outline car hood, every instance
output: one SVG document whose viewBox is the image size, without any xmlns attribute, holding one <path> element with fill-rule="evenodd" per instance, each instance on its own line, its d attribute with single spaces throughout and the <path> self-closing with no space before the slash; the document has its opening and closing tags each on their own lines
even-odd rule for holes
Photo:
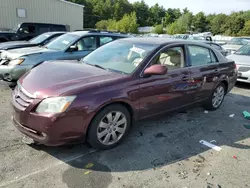
<svg viewBox="0 0 250 188">
<path fill-rule="evenodd" d="M 83 89 L 91 87 L 98 88 L 101 84 L 105 82 L 110 81 L 124 77 L 128 76 L 121 74 L 112 72 L 79 62 L 80 61 L 49 61 L 51 62 L 46 62 L 33 69 L 27 74 L 24 75 L 19 81 L 23 88 L 29 93 L 33 95 L 37 98 L 45 98 L 49 96 L 57 96 L 69 93 L 75 95 Z"/>
<path fill-rule="evenodd" d="M 227 58 L 232 60 L 235 61 L 236 64 L 246 65 L 250 65 L 250 56 L 242 55 L 233 54 L 228 56 L 227 57 Z"/>
<path fill-rule="evenodd" d="M 4 50 L 8 49 L 12 47 L 19 46 L 33 46 L 35 45 L 27 41 L 10 41 L 12 42 L 8 42 L 0 43 L 0 50 Z"/>
<path fill-rule="evenodd" d="M 18 58 L 22 56 L 34 54 L 47 52 L 52 51 L 54 51 L 46 48 L 38 47 L 30 47 L 28 48 L 24 48 L 16 49 L 5 51 L 2 52 L 1 57 L 3 59 L 10 59 L 10 60 Z"/>
<path fill-rule="evenodd" d="M 227 50 L 235 50 L 235 51 L 239 49 L 239 48 L 243 46 L 241 45 L 235 45 L 225 44 L 227 45 L 223 45 L 222 47 Z"/>
</svg>

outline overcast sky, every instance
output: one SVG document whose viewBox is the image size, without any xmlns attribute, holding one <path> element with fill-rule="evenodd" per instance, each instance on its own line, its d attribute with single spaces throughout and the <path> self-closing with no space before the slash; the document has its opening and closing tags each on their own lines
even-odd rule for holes
<svg viewBox="0 0 250 188">
<path fill-rule="evenodd" d="M 211 13 L 224 13 L 228 14 L 234 11 L 246 10 L 250 10 L 250 0 L 144 0 L 147 4 L 151 6 L 155 4 L 156 3 L 158 3 L 166 8 L 178 8 L 182 9 L 186 7 L 194 13 L 196 13 L 202 11 L 206 13 L 206 14 Z M 135 2 L 137 0 L 128 0 L 131 2 Z"/>
</svg>

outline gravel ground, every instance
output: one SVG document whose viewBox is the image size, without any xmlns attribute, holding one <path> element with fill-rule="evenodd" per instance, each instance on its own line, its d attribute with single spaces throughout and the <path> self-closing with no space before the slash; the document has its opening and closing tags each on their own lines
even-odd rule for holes
<svg viewBox="0 0 250 188">
<path fill-rule="evenodd" d="M 203 109 L 198 107 L 177 113 L 169 114 L 164 117 L 135 123 L 128 137 L 120 146 L 108 151 L 97 151 L 85 145 L 78 145 L 58 147 L 29 146 L 22 143 L 22 136 L 13 126 L 11 122 L 10 91 L 6 85 L 0 83 L 0 119 L 2 128 L 0 134 L 0 188 L 90 188 L 153 188 L 205 188 L 233 188 L 250 187 L 250 162 L 249 158 L 250 154 L 250 131 L 242 125 L 250 124 L 250 120 L 245 120 L 241 114 L 244 109 L 250 111 L 250 85 L 238 84 L 226 98 L 219 111 L 204 113 Z M 212 142 L 223 149 L 217 152 L 199 143 L 200 139 Z M 234 113 L 234 117 L 228 116 Z"/>
</svg>

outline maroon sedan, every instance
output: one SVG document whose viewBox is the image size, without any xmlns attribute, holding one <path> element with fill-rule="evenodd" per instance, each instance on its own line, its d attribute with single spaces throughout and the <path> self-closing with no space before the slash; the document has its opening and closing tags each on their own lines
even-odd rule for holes
<svg viewBox="0 0 250 188">
<path fill-rule="evenodd" d="M 235 63 L 227 59 L 219 52 L 204 44 L 188 41 L 182 41 L 153 38 L 129 38 L 116 41 L 103 46 L 90 54 L 80 61 L 56 61 L 40 65 L 21 78 L 13 93 L 12 102 L 14 109 L 13 120 L 16 127 L 24 134 L 36 142 L 47 145 L 59 145 L 69 143 L 73 141 L 82 141 L 86 140 L 95 148 L 107 149 L 116 146 L 128 134 L 132 120 L 140 120 L 148 117 L 167 112 L 198 103 L 203 104 L 208 110 L 215 110 L 219 108 L 225 96 L 235 85 L 237 72 Z"/>
</svg>

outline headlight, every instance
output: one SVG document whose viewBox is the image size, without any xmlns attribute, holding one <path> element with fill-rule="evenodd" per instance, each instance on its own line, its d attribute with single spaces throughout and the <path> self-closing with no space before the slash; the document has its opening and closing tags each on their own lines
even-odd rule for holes
<svg viewBox="0 0 250 188">
<path fill-rule="evenodd" d="M 75 96 L 68 96 L 64 97 L 56 97 L 44 99 L 38 106 L 36 109 L 36 112 L 39 113 L 60 113 L 65 111 L 74 100 L 77 97 Z"/>
<path fill-rule="evenodd" d="M 16 59 L 11 61 L 10 61 L 8 65 L 11 66 L 15 65 L 19 65 L 26 59 Z"/>
</svg>

